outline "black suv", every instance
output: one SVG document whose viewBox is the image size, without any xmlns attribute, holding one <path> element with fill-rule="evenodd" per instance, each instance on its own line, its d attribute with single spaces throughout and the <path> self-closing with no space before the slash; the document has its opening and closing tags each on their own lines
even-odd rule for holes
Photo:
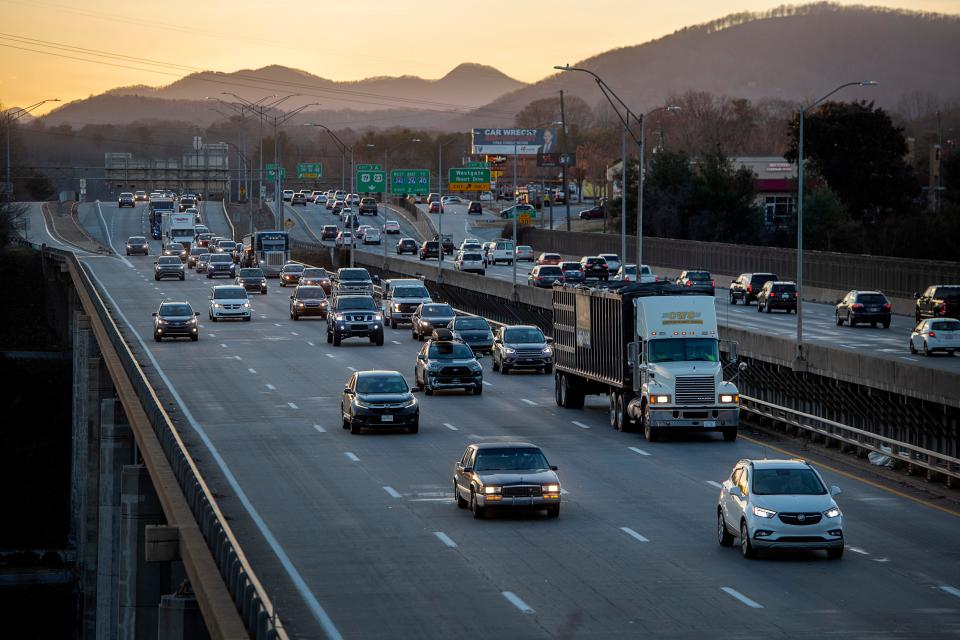
<svg viewBox="0 0 960 640">
<path fill-rule="evenodd" d="M 406 428 L 409 433 L 417 433 L 419 428 L 419 405 L 411 393 L 417 389 L 410 389 L 402 375 L 396 371 L 372 370 L 352 373 L 344 388 L 341 399 L 342 427 L 355 434 L 363 427 L 394 428 Z"/>
<path fill-rule="evenodd" d="M 928 287 L 922 294 L 918 293 L 913 294 L 916 300 L 915 318 L 918 323 L 922 318 L 939 317 L 960 318 L 960 285 L 935 285 Z"/>
<path fill-rule="evenodd" d="M 236 285 L 243 287 L 247 291 L 254 291 L 266 295 L 267 293 L 267 280 L 261 268 L 241 268 L 235 280 Z"/>
<path fill-rule="evenodd" d="M 859 323 L 868 323 L 875 327 L 879 322 L 885 329 L 890 327 L 892 306 L 883 293 L 875 291 L 860 291 L 852 290 L 836 306 L 836 324 L 841 327 L 845 322 L 852 327 Z"/>
<path fill-rule="evenodd" d="M 361 199 L 358 211 L 359 215 L 366 215 L 368 214 L 376 216 L 378 213 L 378 207 L 376 199 L 371 197 L 365 197 Z"/>
<path fill-rule="evenodd" d="M 735 304 L 740 301 L 747 305 L 756 300 L 759 293 L 764 284 L 769 281 L 778 281 L 779 279 L 776 274 L 770 273 L 742 273 L 730 283 L 729 292 L 729 298 L 730 304 Z"/>
<path fill-rule="evenodd" d="M 483 213 L 481 201 L 470 201 L 467 208 L 467 214 L 481 214 Z"/>
<path fill-rule="evenodd" d="M 797 299 L 798 295 L 796 284 L 792 282 L 768 281 L 763 286 L 757 296 L 757 309 L 759 313 L 765 311 L 768 313 L 775 309 L 782 309 L 788 313 L 797 311 Z"/>
<path fill-rule="evenodd" d="M 152 314 L 154 321 L 154 338 L 156 342 L 161 342 L 164 337 L 188 337 L 193 341 L 198 341 L 198 326 L 197 317 L 200 312 L 194 312 L 189 302 L 163 302 L 157 311 Z"/>
<path fill-rule="evenodd" d="M 427 336 L 431 335 L 436 327 L 446 327 L 457 316 L 454 310 L 449 304 L 429 302 L 420 304 L 410 318 L 412 338 L 422 341 Z"/>
<path fill-rule="evenodd" d="M 342 340 L 351 337 L 364 337 L 369 338 L 370 342 L 380 346 L 384 345 L 384 331 L 382 314 L 378 305 L 370 295 L 337 295 L 333 300 L 327 314 L 327 342 L 339 347 Z"/>
<path fill-rule="evenodd" d="M 437 329 L 430 340 L 422 347 L 417 357 L 414 374 L 416 384 L 428 395 L 439 389 L 462 389 L 477 395 L 483 394 L 483 370 L 470 346 L 462 342 L 453 339 L 452 332 L 448 329 Z"/>
<path fill-rule="evenodd" d="M 134 253 L 141 253 L 145 256 L 149 254 L 149 244 L 144 236 L 130 236 L 126 242 L 126 255 L 128 256 Z"/>
<path fill-rule="evenodd" d="M 583 272 L 584 280 L 591 278 L 595 278 L 600 280 L 607 281 L 609 276 L 608 264 L 604 258 L 597 256 L 583 256 L 580 261 Z"/>
</svg>

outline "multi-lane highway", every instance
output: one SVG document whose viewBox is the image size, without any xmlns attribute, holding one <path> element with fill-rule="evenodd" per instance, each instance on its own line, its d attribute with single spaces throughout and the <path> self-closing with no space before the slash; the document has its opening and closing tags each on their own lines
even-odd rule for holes
<svg viewBox="0 0 960 640">
<path fill-rule="evenodd" d="M 213 483 L 251 561 L 273 596 L 294 637 L 405 637 L 578 638 L 645 637 L 940 637 L 960 635 L 960 556 L 955 549 L 960 516 L 824 468 L 826 481 L 840 485 L 849 549 L 840 563 L 815 553 L 792 553 L 748 561 L 717 544 L 714 526 L 718 486 L 739 458 L 776 456 L 780 453 L 748 438 L 729 443 L 707 436 L 649 445 L 637 434 L 611 432 L 604 402 L 594 398 L 583 411 L 564 410 L 554 405 L 552 377 L 532 374 L 497 375 L 484 359 L 486 390 L 483 396 L 421 395 L 421 433 L 352 435 L 340 428 L 338 405 L 343 383 L 354 369 L 399 369 L 411 382 L 417 346 L 406 329 L 387 330 L 383 348 L 350 339 L 337 349 L 325 342 L 323 321 L 289 321 L 286 293 L 272 279 L 270 295 L 253 297 L 254 321 L 249 323 L 208 323 L 204 309 L 211 281 L 190 272 L 185 282 L 152 280 L 152 267 L 160 243 L 151 241 L 151 257 L 123 257 L 122 240 L 144 232 L 145 207 L 121 210 L 107 203 L 98 211 L 82 207 L 81 217 L 91 234 L 114 247 L 120 256 L 83 259 L 108 296 L 140 359 L 169 385 L 188 441 Z M 562 513 L 558 520 L 521 514 L 476 521 L 452 503 L 452 466 L 470 442 L 520 440 L 538 443 L 559 472 L 564 489 Z M 200 342 L 152 342 L 151 314 L 162 300 L 188 300 L 202 315 Z M 204 207 L 205 223 L 216 233 L 229 231 L 217 203 Z M 328 218 L 308 207 L 301 216 L 320 225 Z"/>
</svg>

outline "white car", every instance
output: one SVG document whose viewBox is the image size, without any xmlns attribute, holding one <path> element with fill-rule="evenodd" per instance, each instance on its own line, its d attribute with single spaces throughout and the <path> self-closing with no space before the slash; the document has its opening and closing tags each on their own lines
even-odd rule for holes
<svg viewBox="0 0 960 640">
<path fill-rule="evenodd" d="M 335 246 L 339 247 L 342 246 L 348 246 L 353 243 L 353 239 L 352 232 L 348 231 L 340 231 L 337 236 L 335 240 Z"/>
<path fill-rule="evenodd" d="M 283 190 L 282 195 L 282 200 L 286 202 L 290 202 L 294 194 L 294 190 Z"/>
<path fill-rule="evenodd" d="M 930 356 L 936 351 L 943 351 L 950 356 L 960 351 L 960 320 L 948 318 L 932 318 L 922 320 L 911 332 L 909 348 L 911 353 L 915 354 L 922 351 L 925 356 Z"/>
<path fill-rule="evenodd" d="M 471 251 L 482 252 L 482 245 L 478 240 L 474 239 L 465 239 L 461 244 L 458 251 Z"/>
<path fill-rule="evenodd" d="M 843 557 L 845 543 L 843 515 L 834 498 L 841 490 L 835 485 L 828 488 L 819 473 L 804 460 L 743 459 L 736 464 L 729 478 L 722 484 L 715 516 L 717 520 L 716 528 L 719 545 L 727 547 L 732 546 L 735 538 L 739 538 L 742 555 L 746 558 L 755 558 L 759 549 L 826 550 L 829 559 L 839 559 Z"/>
<path fill-rule="evenodd" d="M 374 228 L 370 225 L 363 224 L 357 227 L 355 231 L 355 237 L 359 240 L 364 239 L 365 234 L 368 229 Z"/>
<path fill-rule="evenodd" d="M 441 199 L 441 205 L 447 205 L 454 204 L 458 205 L 463 203 L 463 200 L 458 196 L 443 196 Z"/>
<path fill-rule="evenodd" d="M 321 205 L 325 205 L 327 201 L 327 197 L 326 194 L 322 192 L 314 196 L 313 200 L 314 204 Z"/>
<path fill-rule="evenodd" d="M 600 257 L 604 258 L 608 266 L 608 272 L 611 274 L 615 274 L 619 271 L 621 264 L 620 257 L 616 254 L 599 254 L 599 258 Z"/>
<path fill-rule="evenodd" d="M 359 206 L 361 199 L 358 194 L 349 194 L 347 202 L 352 206 L 354 205 Z"/>
<path fill-rule="evenodd" d="M 250 321 L 252 317 L 251 307 L 247 292 L 243 286 L 231 285 L 221 285 L 212 287 L 210 291 L 208 316 L 210 320 L 214 322 L 225 318 L 240 318 L 246 321 Z"/>
<path fill-rule="evenodd" d="M 637 281 L 637 270 L 635 264 L 631 264 L 621 265 L 617 272 L 612 278 L 614 280 L 632 282 Z M 642 265 L 640 283 L 651 283 L 656 282 L 660 279 L 652 271 L 648 265 Z"/>
<path fill-rule="evenodd" d="M 348 206 L 344 206 L 340 211 L 340 217 L 342 222 L 346 222 L 349 217 L 354 215 L 354 212 L 352 208 Z"/>
<path fill-rule="evenodd" d="M 377 245 L 381 244 L 381 235 L 380 230 L 373 227 L 368 227 L 364 232 L 363 238 L 362 240 L 364 245 L 377 244 Z"/>
<path fill-rule="evenodd" d="M 480 250 L 469 250 L 465 251 L 461 251 L 457 257 L 454 264 L 456 270 L 467 272 L 477 273 L 481 275 L 485 275 L 485 267 L 484 256 Z"/>
<path fill-rule="evenodd" d="M 401 231 L 400 223 L 395 220 L 386 220 L 383 226 L 383 232 L 387 234 L 399 234 Z"/>
</svg>

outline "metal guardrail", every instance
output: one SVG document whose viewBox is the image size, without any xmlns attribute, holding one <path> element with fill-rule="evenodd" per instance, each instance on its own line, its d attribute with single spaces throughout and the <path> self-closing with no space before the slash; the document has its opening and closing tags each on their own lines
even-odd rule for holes
<svg viewBox="0 0 960 640">
<path fill-rule="evenodd" d="M 923 468 L 929 471 L 947 476 L 955 480 L 960 480 L 960 459 L 895 440 L 824 418 L 776 405 L 748 396 L 741 395 L 741 409 L 762 417 L 795 427 L 820 436 L 881 454 L 910 465 Z"/>
<path fill-rule="evenodd" d="M 223 214 L 229 225 L 231 229 L 231 239 L 235 241 L 237 240 L 235 227 L 227 210 L 226 205 L 226 201 L 222 200 Z"/>
<path fill-rule="evenodd" d="M 91 275 L 73 253 L 44 247 L 45 252 L 71 264 L 90 298 L 94 301 L 95 311 L 106 328 L 111 342 L 118 354 L 123 368 L 134 388 L 207 544 L 222 578 L 251 637 L 257 640 L 284 640 L 288 637 L 273 605 L 262 584 L 252 569 L 214 495 L 203 479 L 198 467 L 122 334 Z"/>
</svg>

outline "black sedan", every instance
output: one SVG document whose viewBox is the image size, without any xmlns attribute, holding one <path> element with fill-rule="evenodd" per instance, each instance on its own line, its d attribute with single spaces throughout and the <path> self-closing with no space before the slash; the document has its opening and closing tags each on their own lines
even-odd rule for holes
<svg viewBox="0 0 960 640">
<path fill-rule="evenodd" d="M 542 451 L 532 444 L 519 442 L 499 443 L 471 443 L 455 465 L 453 480 L 454 497 L 459 508 L 470 508 L 475 519 L 484 519 L 488 509 L 509 508 L 522 508 L 534 510 L 545 510 L 548 517 L 554 518 L 559 516 L 562 490 L 556 472 L 558 467 L 550 465 Z"/>
<path fill-rule="evenodd" d="M 448 304 L 428 303 L 430 304 L 421 304 L 413 314 L 411 318 L 412 338 L 422 341 L 425 337 L 430 336 L 435 328 L 440 327 L 447 327 L 450 322 L 456 317 L 456 313 L 452 307 Z"/>
<path fill-rule="evenodd" d="M 267 292 L 267 283 L 266 278 L 263 272 L 260 268 L 241 268 L 236 278 L 236 284 L 243 287 L 247 291 L 255 291 L 265 295 Z"/>
<path fill-rule="evenodd" d="M 404 428 L 410 433 L 417 433 L 419 429 L 419 405 L 402 375 L 396 371 L 371 370 L 353 373 L 348 380 L 342 394 L 341 405 L 342 427 L 355 434 L 365 427 L 374 428 Z"/>
<path fill-rule="evenodd" d="M 601 206 L 595 206 L 588 209 L 582 210 L 579 212 L 578 217 L 583 220 L 596 219 L 600 219 L 604 218 L 604 208 Z"/>
<path fill-rule="evenodd" d="M 857 323 L 870 324 L 875 328 L 879 322 L 885 329 L 890 327 L 892 306 L 883 293 L 875 291 L 854 291 L 849 292 L 836 307 L 836 325 L 841 326 L 846 322 L 850 327 L 854 327 Z"/>
</svg>

